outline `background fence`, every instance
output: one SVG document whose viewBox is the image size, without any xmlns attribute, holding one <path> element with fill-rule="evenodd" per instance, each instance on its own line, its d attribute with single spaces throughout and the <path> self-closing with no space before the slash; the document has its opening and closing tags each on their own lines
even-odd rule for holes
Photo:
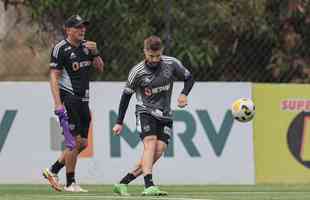
<svg viewBox="0 0 310 200">
<path fill-rule="evenodd" d="M 129 1 L 121 0 L 85 1 L 68 0 L 64 1 L 58 0 L 0 0 L 0 80 L 48 80 L 48 71 L 49 53 L 51 46 L 63 37 L 62 30 L 63 21 L 70 15 L 78 13 L 92 22 L 87 34 L 87 38 L 96 41 L 105 60 L 106 68 L 103 74 L 93 73 L 93 80 L 125 80 L 131 67 L 143 58 L 143 39 L 152 34 L 160 35 L 165 43 L 165 54 L 179 58 L 193 73 L 196 80 L 205 81 L 240 81 L 263 82 L 292 82 L 305 83 L 309 82 L 310 72 L 310 0 L 304 0 L 194 0 L 190 1 L 184 0 L 177 1 L 169 0 L 152 0 L 148 1 L 138 0 Z"/>
</svg>

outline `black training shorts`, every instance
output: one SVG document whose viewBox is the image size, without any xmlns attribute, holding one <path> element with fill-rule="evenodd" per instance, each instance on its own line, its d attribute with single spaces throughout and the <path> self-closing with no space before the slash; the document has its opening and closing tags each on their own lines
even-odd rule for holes
<svg viewBox="0 0 310 200">
<path fill-rule="evenodd" d="M 156 118 L 150 114 L 146 113 L 137 113 L 137 129 L 140 133 L 140 138 L 143 140 L 146 136 L 155 135 L 156 135 L 158 140 L 165 142 L 168 146 L 170 138 L 172 134 L 172 130 L 173 124 L 172 120 L 166 121 L 168 120 L 160 120 Z"/>
<path fill-rule="evenodd" d="M 75 96 L 67 93 L 65 92 L 61 92 L 61 99 L 65 107 L 68 114 L 69 120 L 69 126 L 72 133 L 72 134 L 76 136 L 79 135 L 83 138 L 88 138 L 88 132 L 90 124 L 91 118 L 90 112 L 89 105 L 88 101 L 82 101 L 81 98 Z"/>
</svg>

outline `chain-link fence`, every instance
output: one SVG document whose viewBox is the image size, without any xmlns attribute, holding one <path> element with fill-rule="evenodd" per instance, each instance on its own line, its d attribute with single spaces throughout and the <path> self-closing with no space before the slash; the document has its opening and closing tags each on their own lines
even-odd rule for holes
<svg viewBox="0 0 310 200">
<path fill-rule="evenodd" d="M 193 73 L 196 80 L 205 81 L 241 81 L 264 82 L 294 82 L 305 83 L 309 82 L 310 72 L 310 0 L 194 0 L 190 1 L 154 0 L 147 1 L 139 0 L 128 1 L 122 0 L 80 1 L 68 0 L 64 1 L 50 0 L 43 1 L 35 0 L 0 0 L 0 80 L 48 80 L 48 72 L 49 52 L 52 45 L 62 38 L 62 25 L 64 20 L 71 15 L 78 13 L 92 22 L 87 34 L 88 39 L 97 41 L 99 47 L 106 64 L 106 68 L 103 74 L 93 73 L 93 80 L 125 80 L 131 67 L 138 62 L 143 59 L 143 38 L 153 34 L 161 36 L 165 43 L 165 54 L 179 58 Z"/>
</svg>

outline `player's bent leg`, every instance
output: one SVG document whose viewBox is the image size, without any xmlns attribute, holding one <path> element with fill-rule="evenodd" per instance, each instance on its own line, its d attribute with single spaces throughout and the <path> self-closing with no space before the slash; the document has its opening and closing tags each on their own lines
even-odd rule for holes
<svg viewBox="0 0 310 200">
<path fill-rule="evenodd" d="M 119 183 L 120 184 L 114 184 L 113 188 L 113 192 L 121 196 L 130 196 L 130 194 L 128 192 L 128 186 L 127 184 L 123 184 Z"/>
<path fill-rule="evenodd" d="M 137 177 L 143 174 L 142 167 L 142 162 L 143 156 L 135 166 L 133 171 L 128 174 L 132 174 L 135 178 L 130 178 L 130 181 L 127 180 L 126 184 L 122 184 L 122 181 L 127 178 L 128 175 L 125 176 L 120 183 L 114 185 L 113 188 L 113 192 L 119 195 L 123 196 L 127 196 L 129 195 L 128 190 L 128 184 Z M 167 147 L 167 142 L 166 142 L 159 140 L 156 143 L 156 147 L 153 164 L 154 165 L 164 153 Z M 166 195 L 169 193 L 160 190 L 158 191 L 157 189 L 156 195 L 160 196 L 161 195 Z"/>
<path fill-rule="evenodd" d="M 120 187 L 127 188 L 123 190 L 125 190 L 127 194 L 128 192 L 128 184 L 133 180 L 139 176 L 143 174 L 142 168 L 142 164 L 143 156 L 142 156 L 141 160 L 136 164 L 133 171 L 132 171 L 123 178 L 120 182 L 120 183 L 114 185 L 113 190 L 114 193 L 121 195 Z M 157 140 L 156 143 L 156 147 L 154 156 L 153 165 L 155 164 L 158 159 L 162 156 L 165 151 L 167 147 L 167 143 L 169 142 L 165 141 Z M 167 193 L 163 191 L 159 190 L 160 192 L 161 193 L 156 195 L 167 195 Z M 125 195 L 127 195 L 126 193 Z"/>
<path fill-rule="evenodd" d="M 59 162 L 61 163 L 65 163 L 65 162 L 66 148 L 61 154 L 59 158 L 58 159 Z"/>
<path fill-rule="evenodd" d="M 154 160 L 154 158 L 156 147 L 157 138 L 156 135 L 149 135 L 151 136 L 146 136 L 143 140 L 144 147 L 143 151 L 142 162 L 142 167 L 143 173 L 144 175 L 151 174 L 152 174 L 152 168 Z"/>
<path fill-rule="evenodd" d="M 163 155 L 167 148 L 167 143 L 164 142 L 160 140 L 157 140 L 156 145 L 154 160 L 154 165 L 156 161 L 159 160 L 162 155 Z"/>
<path fill-rule="evenodd" d="M 136 177 L 137 177 L 143 174 L 142 167 L 142 158 L 141 158 L 134 167 L 134 171 L 133 169 L 130 173 L 134 175 Z"/>
<path fill-rule="evenodd" d="M 76 138 L 77 144 L 77 148 L 79 153 L 80 153 L 85 149 L 86 149 L 88 145 L 88 141 L 87 138 L 82 138 L 81 136 L 77 136 L 77 140 Z"/>
<path fill-rule="evenodd" d="M 138 177 L 143 174 L 142 167 L 142 157 L 135 166 L 133 171 L 132 171 L 123 178 L 120 182 L 120 184 L 124 184 L 125 185 L 127 186 L 130 182 Z M 155 154 L 154 156 L 153 165 L 156 163 L 163 154 L 165 151 L 167 147 L 167 144 L 161 141 L 157 141 L 156 146 Z M 119 184 L 115 184 L 118 186 Z"/>
<path fill-rule="evenodd" d="M 59 183 L 59 180 L 57 174 L 53 174 L 49 169 L 44 169 L 43 172 L 43 176 L 46 180 L 47 178 L 47 180 L 49 184 L 54 190 L 58 191 L 62 191 L 61 187 Z"/>
<path fill-rule="evenodd" d="M 167 147 L 167 144 L 165 142 L 158 140 L 156 144 L 156 148 L 154 156 L 153 165 L 159 160 L 165 151 Z M 143 174 L 142 167 L 142 157 L 135 166 L 133 171 L 131 172 L 130 173 L 134 175 L 136 177 L 137 177 Z"/>
</svg>

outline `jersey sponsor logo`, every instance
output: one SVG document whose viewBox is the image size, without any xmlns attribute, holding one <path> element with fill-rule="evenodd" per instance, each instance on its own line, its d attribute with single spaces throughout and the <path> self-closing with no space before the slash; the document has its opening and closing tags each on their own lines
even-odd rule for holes
<svg viewBox="0 0 310 200">
<path fill-rule="evenodd" d="M 80 62 L 74 62 L 72 63 L 72 67 L 73 71 L 77 71 L 81 68 L 90 66 L 91 65 L 91 61 L 84 61 Z"/>
<path fill-rule="evenodd" d="M 73 61 L 72 66 L 73 71 L 78 71 L 80 67 L 79 63 L 78 62 L 74 62 Z"/>
<path fill-rule="evenodd" d="M 159 93 L 163 91 L 168 91 L 170 88 L 170 84 L 168 84 L 163 86 L 157 87 L 152 89 L 152 93 L 154 94 Z"/>
<path fill-rule="evenodd" d="M 83 68 L 81 67 L 86 67 L 91 65 L 91 61 L 84 61 L 80 62 L 80 67 Z"/>
<path fill-rule="evenodd" d="M 144 94 L 147 96 L 151 96 L 151 95 L 159 93 L 163 91 L 168 91 L 170 88 L 170 84 L 168 84 L 166 85 L 154 88 L 150 88 L 148 87 L 144 88 Z"/>
</svg>

